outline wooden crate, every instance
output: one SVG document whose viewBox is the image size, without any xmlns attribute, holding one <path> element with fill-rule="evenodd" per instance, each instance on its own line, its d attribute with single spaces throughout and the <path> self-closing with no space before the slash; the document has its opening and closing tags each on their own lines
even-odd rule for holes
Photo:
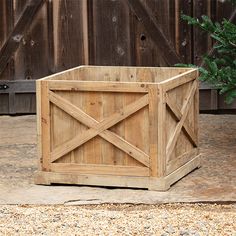
<svg viewBox="0 0 236 236">
<path fill-rule="evenodd" d="M 196 168 L 200 166 L 200 160 L 198 148 L 198 112 L 199 108 L 198 85 L 198 70 L 187 68 L 121 67 L 80 66 L 45 78 L 37 81 L 37 106 L 38 128 L 39 170 L 36 175 L 35 182 L 41 184 L 61 183 L 70 184 L 147 188 L 153 190 L 166 190 L 175 182 Z"/>
</svg>

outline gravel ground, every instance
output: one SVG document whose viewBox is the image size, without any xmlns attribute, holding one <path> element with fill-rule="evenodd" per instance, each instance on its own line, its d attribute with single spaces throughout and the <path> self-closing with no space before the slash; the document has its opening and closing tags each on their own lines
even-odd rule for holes
<svg viewBox="0 0 236 236">
<path fill-rule="evenodd" d="M 219 236 L 231 235 L 236 236 L 236 205 L 196 204 L 173 204 L 151 205 L 114 205 L 110 204 L 108 205 L 72 206 L 28 206 L 24 205 L 20 206 L 9 205 L 5 206 L 0 206 L 0 235 L 94 235 L 157 235 L 166 236 L 171 235 L 186 236 L 221 235 Z"/>
</svg>

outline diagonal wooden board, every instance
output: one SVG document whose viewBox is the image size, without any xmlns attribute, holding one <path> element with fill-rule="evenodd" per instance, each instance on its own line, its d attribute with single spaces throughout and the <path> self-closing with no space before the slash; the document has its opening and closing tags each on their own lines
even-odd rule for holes
<svg viewBox="0 0 236 236">
<path fill-rule="evenodd" d="M 191 104 L 193 100 L 194 95 L 197 88 L 197 83 L 198 82 L 194 81 L 192 86 L 190 90 L 186 100 L 180 112 L 182 117 L 181 118 L 176 127 L 172 135 L 169 140 L 168 144 L 167 145 L 166 154 L 167 152 L 167 157 L 168 159 L 171 155 L 173 151 L 177 141 L 179 135 L 184 125 L 185 120 L 186 120 L 189 109 Z"/>
<path fill-rule="evenodd" d="M 47 0 L 29 0 L 27 3 L 25 8 L 22 14 L 16 24 L 13 30 L 9 36 L 7 40 L 0 51 L 0 74 L 3 72 L 9 60 L 15 51 L 17 50 L 24 35 L 24 33 L 32 22 L 36 14 L 41 8 L 46 1 Z"/>
<path fill-rule="evenodd" d="M 181 112 L 178 107 L 167 94 L 166 99 L 167 104 L 170 109 L 174 115 L 178 120 L 178 123 L 182 118 L 183 114 Z M 197 138 L 195 133 L 193 132 L 188 123 L 187 124 L 185 120 L 185 124 L 184 122 L 183 127 L 190 140 L 194 146 L 197 146 Z"/>
<path fill-rule="evenodd" d="M 100 122 L 97 121 L 79 108 L 69 102 L 60 96 L 51 91 L 49 93 L 49 100 L 54 104 L 80 122 L 84 124 L 90 128 L 83 133 L 66 142 L 53 150 L 51 153 L 51 162 L 53 162 L 69 152 L 73 150 L 86 142 L 94 137 L 98 135 L 114 145 L 134 158 L 149 168 L 149 156 L 141 150 L 128 142 L 121 137 L 114 133 L 109 130 L 108 129 L 137 111 L 148 105 L 149 99 L 148 95 L 145 95 L 136 101 L 130 104 L 125 107 L 120 111 L 114 114 Z"/>
<path fill-rule="evenodd" d="M 169 65 L 173 65 L 177 63 L 181 63 L 182 60 L 176 52 L 173 45 L 171 43 L 159 27 L 156 19 L 154 16 L 154 12 L 146 5 L 148 4 L 143 4 L 141 0 L 127 0 L 128 3 L 132 11 L 137 17 L 137 18 L 144 26 L 153 41 L 160 50 L 159 52 L 163 54 L 161 55 L 168 61 Z"/>
</svg>

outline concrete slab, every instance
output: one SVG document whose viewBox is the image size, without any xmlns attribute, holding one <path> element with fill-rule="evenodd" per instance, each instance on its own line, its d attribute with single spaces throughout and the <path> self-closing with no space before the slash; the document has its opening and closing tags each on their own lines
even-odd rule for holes
<svg viewBox="0 0 236 236">
<path fill-rule="evenodd" d="M 111 203 L 132 203 L 137 204 L 142 203 L 149 204 L 173 202 L 236 202 L 236 115 L 200 115 L 200 147 L 203 159 L 203 163 L 201 168 L 194 171 L 179 181 L 167 192 L 159 192 L 133 189 L 109 188 L 70 186 L 38 186 L 33 184 L 33 174 L 37 167 L 36 142 L 36 116 L 20 116 L 16 117 L 0 116 L 0 200 L 0 204 L 64 204 L 69 205 L 88 204 Z"/>
</svg>

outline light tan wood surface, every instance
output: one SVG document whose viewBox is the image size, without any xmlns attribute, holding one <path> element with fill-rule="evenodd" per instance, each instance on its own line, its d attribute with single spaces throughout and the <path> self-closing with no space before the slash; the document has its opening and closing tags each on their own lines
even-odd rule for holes
<svg viewBox="0 0 236 236">
<path fill-rule="evenodd" d="M 103 185 L 114 186 L 139 187 L 158 190 L 167 190 L 171 184 L 181 178 L 199 165 L 198 161 L 194 161 L 198 153 L 198 88 L 197 77 L 198 73 L 196 69 L 180 68 L 128 67 L 112 67 L 82 66 L 47 77 L 37 81 L 38 129 L 39 168 L 39 172 L 36 182 L 42 184 L 54 182 L 58 183 Z M 85 181 L 91 174 L 93 181 Z M 139 183 L 133 184 L 136 177 Z M 70 181 L 73 175 L 78 176 Z"/>
</svg>

